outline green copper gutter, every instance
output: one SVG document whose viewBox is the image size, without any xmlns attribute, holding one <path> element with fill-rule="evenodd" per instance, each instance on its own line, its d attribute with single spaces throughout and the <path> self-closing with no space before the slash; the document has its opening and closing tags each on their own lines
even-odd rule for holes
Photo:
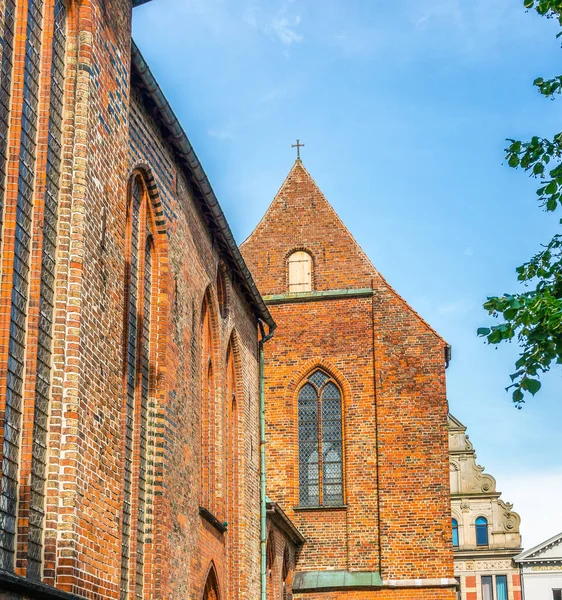
<svg viewBox="0 0 562 600">
<path fill-rule="evenodd" d="M 338 289 L 322 291 L 316 291 L 262 296 L 267 305 L 302 302 L 308 302 L 338 299 L 365 297 L 373 297 L 373 288 L 357 288 L 353 289 Z"/>
<path fill-rule="evenodd" d="M 266 336 L 262 321 L 259 321 L 260 336 L 259 345 L 259 385 L 260 407 L 260 576 L 261 600 L 267 600 L 267 576 L 266 572 L 267 552 L 267 507 L 266 484 L 266 443 L 265 420 L 265 396 L 264 373 L 264 344 L 273 337 L 273 329 Z"/>
<path fill-rule="evenodd" d="M 368 589 L 379 588 L 383 586 L 383 582 L 379 572 L 352 572 L 340 570 L 342 571 L 320 571 L 298 572 L 295 574 L 292 589 L 294 593 L 317 591 L 330 591 L 350 589 Z"/>
</svg>

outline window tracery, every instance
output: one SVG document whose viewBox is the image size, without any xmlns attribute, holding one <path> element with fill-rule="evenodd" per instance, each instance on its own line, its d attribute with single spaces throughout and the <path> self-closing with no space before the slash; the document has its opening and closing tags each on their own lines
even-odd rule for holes
<svg viewBox="0 0 562 600">
<path fill-rule="evenodd" d="M 342 397 L 338 386 L 324 371 L 316 370 L 298 392 L 299 464 L 299 502 L 301 506 L 343 505 L 343 464 Z"/>
</svg>

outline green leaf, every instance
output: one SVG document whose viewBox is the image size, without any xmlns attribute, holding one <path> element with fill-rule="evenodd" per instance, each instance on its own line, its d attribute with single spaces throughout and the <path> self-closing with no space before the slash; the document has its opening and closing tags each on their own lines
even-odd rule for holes
<svg viewBox="0 0 562 600">
<path fill-rule="evenodd" d="M 546 186 L 545 193 L 545 194 L 550 195 L 556 193 L 558 187 L 556 181 L 552 181 Z"/>
<path fill-rule="evenodd" d="M 520 161 L 519 162 L 519 157 L 515 154 L 513 154 L 509 159 L 508 163 L 510 167 L 512 167 L 514 168 L 518 166 Z"/>
<path fill-rule="evenodd" d="M 540 390 L 541 386 L 541 382 L 535 379 L 526 379 L 525 381 L 526 385 L 526 389 L 533 395 L 534 395 Z"/>
<path fill-rule="evenodd" d="M 478 336 L 485 336 L 489 335 L 490 331 L 490 329 L 489 328 L 481 327 L 482 328 L 478 328 L 477 333 Z"/>
</svg>

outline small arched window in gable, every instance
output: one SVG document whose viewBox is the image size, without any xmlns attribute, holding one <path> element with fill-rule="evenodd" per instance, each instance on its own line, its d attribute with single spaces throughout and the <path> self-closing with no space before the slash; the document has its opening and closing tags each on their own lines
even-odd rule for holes
<svg viewBox="0 0 562 600">
<path fill-rule="evenodd" d="M 304 251 L 296 251 L 289 256 L 288 263 L 288 289 L 289 293 L 307 292 L 312 291 L 312 259 L 311 255 Z"/>
<path fill-rule="evenodd" d="M 452 521 L 452 543 L 455 548 L 459 547 L 459 529 L 458 522 L 457 520 L 453 518 Z"/>
<path fill-rule="evenodd" d="M 487 519 L 483 517 L 477 518 L 475 523 L 476 531 L 476 538 L 477 546 L 487 546 L 489 542 L 488 537 L 488 523 Z"/>
</svg>

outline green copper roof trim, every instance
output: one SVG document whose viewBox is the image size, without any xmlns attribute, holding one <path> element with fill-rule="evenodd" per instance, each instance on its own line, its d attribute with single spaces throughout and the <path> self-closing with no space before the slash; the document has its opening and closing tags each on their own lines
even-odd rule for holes
<svg viewBox="0 0 562 600">
<path fill-rule="evenodd" d="M 320 291 L 281 294 L 275 295 L 262 296 L 267 305 L 300 302 L 307 302 L 324 300 L 363 297 L 368 297 L 373 295 L 373 288 L 357 288 L 355 289 L 343 289 Z"/>
<path fill-rule="evenodd" d="M 324 571 L 311 571 L 307 572 L 298 572 L 295 574 L 292 588 L 293 592 L 318 591 L 325 591 L 343 589 L 365 589 L 383 587 L 383 582 L 379 572 Z"/>
</svg>

